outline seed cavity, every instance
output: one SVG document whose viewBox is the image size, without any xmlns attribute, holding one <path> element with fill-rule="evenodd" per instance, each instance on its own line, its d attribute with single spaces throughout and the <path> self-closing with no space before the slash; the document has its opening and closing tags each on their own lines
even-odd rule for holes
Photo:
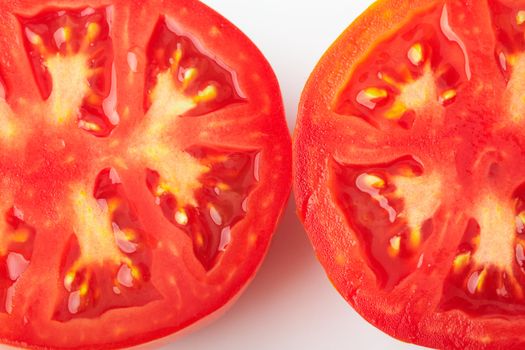
<svg viewBox="0 0 525 350">
<path fill-rule="evenodd" d="M 113 65 L 113 47 L 110 32 L 110 21 L 106 20 L 109 12 L 103 7 L 87 15 L 82 15 L 83 11 L 71 10 L 43 12 L 29 18 L 19 17 L 24 33 L 24 45 L 42 97 L 47 103 L 47 122 L 57 127 L 76 126 L 98 137 L 107 137 L 118 123 L 119 119 L 116 109 L 116 76 Z"/>
<path fill-rule="evenodd" d="M 336 203 L 347 219 L 347 223 L 356 236 L 368 259 L 369 265 L 376 274 L 378 286 L 390 291 L 409 275 L 420 264 L 424 244 L 433 233 L 433 218 L 441 204 L 441 177 L 434 173 L 425 173 L 422 165 L 413 157 L 407 156 L 382 164 L 341 164 L 334 160 L 331 164 L 332 170 L 332 196 L 336 199 Z"/>
<path fill-rule="evenodd" d="M 235 74 L 227 69 L 225 65 L 217 61 L 216 57 L 212 57 L 200 50 L 198 43 L 178 30 L 174 20 L 169 17 L 164 17 L 159 20 L 148 45 L 147 52 L 148 64 L 146 70 L 147 75 L 146 86 L 145 107 L 152 115 L 163 114 L 168 114 L 172 117 L 183 116 L 201 116 L 222 108 L 233 103 L 239 103 L 243 101 L 236 80 Z"/>
<path fill-rule="evenodd" d="M 259 151 L 223 149 L 198 146 L 194 146 L 184 152 L 195 163 L 207 170 L 191 179 L 196 185 L 188 190 L 191 195 L 191 201 L 186 200 L 185 196 L 184 183 L 180 181 L 186 176 L 183 172 L 175 172 L 173 176 L 178 180 L 181 186 L 177 187 L 169 185 L 162 173 L 152 169 L 147 170 L 147 186 L 152 194 L 156 197 L 156 202 L 168 220 L 192 239 L 194 255 L 208 272 L 218 263 L 220 253 L 225 252 L 232 239 L 232 231 L 236 224 L 243 219 L 246 214 L 246 200 L 258 181 L 255 170 Z"/>
<path fill-rule="evenodd" d="M 416 22 L 411 21 L 377 44 L 366 56 L 364 60 L 351 68 L 350 78 L 338 92 L 333 105 L 334 111 L 338 114 L 360 119 L 374 128 L 382 130 L 412 129 L 419 121 L 427 125 L 439 126 L 445 122 L 445 108 L 455 102 L 459 86 L 472 77 L 469 57 L 465 44 L 451 26 L 447 6 L 437 6 L 430 11 L 419 15 Z M 392 47 L 401 47 L 401 50 L 392 50 Z M 455 53 L 443 56 L 442 52 Z"/>
<path fill-rule="evenodd" d="M 129 201 L 120 176 L 115 168 L 108 168 L 101 171 L 93 184 L 80 183 L 76 186 L 72 186 L 70 201 L 72 208 L 71 216 L 75 218 L 72 235 L 62 255 L 62 267 L 60 272 L 64 288 L 59 294 L 53 317 L 56 321 L 65 322 L 78 318 L 95 318 L 112 309 L 140 306 L 159 299 L 160 295 L 150 280 L 148 267 L 151 263 L 151 255 L 150 242 L 154 242 L 151 237 L 147 238 L 132 206 Z"/>
</svg>

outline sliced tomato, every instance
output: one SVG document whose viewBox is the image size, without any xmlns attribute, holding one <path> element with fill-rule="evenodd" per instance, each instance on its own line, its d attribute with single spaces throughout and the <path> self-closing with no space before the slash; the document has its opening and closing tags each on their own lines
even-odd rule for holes
<svg viewBox="0 0 525 350">
<path fill-rule="evenodd" d="M 142 343 L 174 333 L 208 316 L 227 305 L 253 277 L 264 256 L 291 188 L 291 145 L 277 81 L 265 58 L 239 30 L 200 2 L 188 0 L 162 1 L 26 1 L 0 3 L 0 244 L 0 342 L 39 348 L 115 348 Z"/>
<path fill-rule="evenodd" d="M 306 86 L 300 107 L 294 147 L 295 190 L 299 212 L 320 260 L 337 289 L 356 310 L 375 326 L 402 340 L 442 349 L 521 349 L 525 347 L 525 338 L 519 330 L 525 325 L 525 141 L 525 83 L 522 76 L 525 69 L 525 2 L 500 0 L 476 1 L 407 1 L 383 0 L 377 2 L 343 33 L 321 60 Z"/>
</svg>

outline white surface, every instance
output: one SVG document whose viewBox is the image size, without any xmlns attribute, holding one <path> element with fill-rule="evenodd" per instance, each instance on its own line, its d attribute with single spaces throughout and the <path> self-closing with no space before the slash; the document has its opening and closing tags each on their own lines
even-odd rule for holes
<svg viewBox="0 0 525 350">
<path fill-rule="evenodd" d="M 218 321 L 163 348 L 165 350 L 203 350 L 218 349 L 233 350 L 300 349 L 304 350 L 383 349 L 396 350 L 421 348 L 405 344 L 391 338 L 370 325 L 354 312 L 332 286 L 314 255 L 304 230 L 295 215 L 295 207 L 291 201 L 276 235 L 267 258 L 255 279 L 235 305 Z M 295 123 L 297 108 L 302 88 L 321 55 L 348 25 L 374 1 L 368 0 L 334 0 L 312 1 L 286 0 L 202 0 L 207 4 L 222 14 L 235 24 L 253 40 L 271 63 L 281 84 L 289 124 L 291 129 Z"/>
</svg>

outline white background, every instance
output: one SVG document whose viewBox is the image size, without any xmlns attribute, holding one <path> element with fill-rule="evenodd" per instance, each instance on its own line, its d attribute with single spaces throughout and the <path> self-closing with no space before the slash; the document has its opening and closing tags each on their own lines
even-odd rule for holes
<svg viewBox="0 0 525 350">
<path fill-rule="evenodd" d="M 295 215 L 295 206 L 291 202 L 277 232 L 268 256 L 254 281 L 234 306 L 218 321 L 163 348 L 165 350 L 267 350 L 295 350 L 384 349 L 395 350 L 420 348 L 402 343 L 389 337 L 367 323 L 349 306 L 332 286 L 315 257 L 305 232 Z M 202 0 L 207 4 L 222 14 L 246 33 L 265 55 L 272 65 L 281 84 L 290 130 L 294 127 L 299 99 L 303 87 L 310 73 L 323 53 L 347 26 L 374 1 L 370 0 L 334 0 L 312 1 L 286 0 Z"/>
</svg>

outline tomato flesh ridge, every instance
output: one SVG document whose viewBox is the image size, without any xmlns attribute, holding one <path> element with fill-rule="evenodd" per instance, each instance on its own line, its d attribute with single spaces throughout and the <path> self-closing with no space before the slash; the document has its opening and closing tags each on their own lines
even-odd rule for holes
<svg viewBox="0 0 525 350">
<path fill-rule="evenodd" d="M 214 111 L 233 103 L 239 103 L 243 101 L 235 85 L 232 72 L 200 51 L 194 42 L 188 37 L 178 33 L 174 21 L 167 16 L 159 19 L 153 34 L 154 39 L 149 44 L 147 51 L 149 63 L 146 74 L 146 84 L 145 109 L 148 110 L 152 105 L 151 94 L 160 73 L 168 71 L 175 83 L 182 91 L 184 95 L 191 99 L 190 108 L 182 115 L 189 116 L 200 116 Z"/>
</svg>

